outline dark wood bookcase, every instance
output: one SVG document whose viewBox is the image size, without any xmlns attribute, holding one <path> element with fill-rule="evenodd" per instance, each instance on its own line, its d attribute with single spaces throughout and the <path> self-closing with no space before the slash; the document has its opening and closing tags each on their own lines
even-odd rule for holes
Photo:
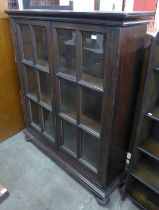
<svg viewBox="0 0 159 210">
<path fill-rule="evenodd" d="M 97 196 L 97 201 L 101 204 L 106 204 L 109 200 L 109 194 L 118 186 L 125 175 L 125 163 L 130 136 L 133 115 L 135 104 L 143 52 L 144 40 L 146 32 L 146 28 L 149 18 L 154 14 L 150 13 L 121 13 L 85 12 L 62 11 L 40 10 L 11 10 L 7 12 L 10 16 L 19 74 L 22 94 L 22 100 L 26 125 L 25 137 L 34 143 L 51 158 L 64 168 L 69 173 L 86 186 Z"/>
<path fill-rule="evenodd" d="M 159 73 L 158 69 L 159 65 L 159 33 L 154 37 L 151 35 L 147 35 L 147 50 L 145 50 L 145 60 L 147 67 L 145 84 L 144 86 L 143 97 L 138 98 L 141 102 L 141 108 L 136 113 L 136 121 L 134 126 L 136 131 L 132 138 L 131 149 L 132 156 L 131 161 L 129 166 L 128 175 L 125 188 L 126 189 L 125 193 L 142 209 L 155 210 L 159 210 L 159 102 Z M 142 86 L 140 91 L 142 93 Z M 140 83 L 143 85 L 144 83 Z M 146 66 L 142 67 L 145 68 Z"/>
</svg>

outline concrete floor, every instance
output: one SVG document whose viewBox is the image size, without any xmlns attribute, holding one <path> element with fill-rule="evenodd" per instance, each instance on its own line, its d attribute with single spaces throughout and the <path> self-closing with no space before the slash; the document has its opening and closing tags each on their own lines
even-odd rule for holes
<svg viewBox="0 0 159 210">
<path fill-rule="evenodd" d="M 24 136 L 22 132 L 21 132 L 6 141 L 0 144 L 0 181 L 6 184 L 10 194 L 9 198 L 3 202 L 0 206 L 0 210 L 102 210 L 106 209 L 113 210 L 135 210 L 139 209 L 135 207 L 129 199 L 122 203 L 121 204 L 120 195 L 117 189 L 111 196 L 111 201 L 107 207 L 102 207 L 97 204 L 95 199 L 93 195 L 89 192 L 82 186 L 67 174 L 33 145 L 32 143 L 29 143 L 24 140 Z"/>
</svg>

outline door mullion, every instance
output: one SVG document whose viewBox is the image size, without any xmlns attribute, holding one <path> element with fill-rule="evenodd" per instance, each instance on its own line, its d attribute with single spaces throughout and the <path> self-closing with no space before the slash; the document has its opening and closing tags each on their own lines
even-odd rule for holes
<svg viewBox="0 0 159 210">
<path fill-rule="evenodd" d="M 56 146 L 58 149 L 61 145 L 63 141 L 63 134 L 61 138 L 61 134 L 63 133 L 62 125 L 62 121 L 58 115 L 60 111 L 61 100 L 60 93 L 60 81 L 57 77 L 56 75 L 58 67 L 59 57 L 58 42 L 57 29 L 55 28 L 51 25 L 51 32 L 52 36 L 50 37 L 51 43 L 50 43 L 52 54 L 51 52 L 51 56 L 53 54 L 54 55 L 54 59 L 49 58 L 52 66 L 52 76 L 53 84 L 54 106 L 55 111 L 56 129 Z"/>
<path fill-rule="evenodd" d="M 38 108 L 40 108 L 39 112 L 40 110 L 40 116 L 38 117 L 40 117 L 41 131 L 42 132 L 44 132 L 45 131 L 44 118 L 43 108 L 41 106 Z"/>
<path fill-rule="evenodd" d="M 35 34 L 34 30 L 32 25 L 28 26 L 30 27 L 31 35 L 32 44 L 32 48 L 33 62 L 34 67 L 36 65 L 37 57 L 36 47 Z"/>
<path fill-rule="evenodd" d="M 54 59 L 52 59 L 52 55 L 56 55 L 56 48 L 55 50 L 52 43 L 56 42 L 54 37 L 55 33 L 52 29 L 51 27 L 51 23 L 49 22 L 48 22 L 45 27 L 46 29 L 47 46 L 48 52 L 48 58 L 49 70 L 49 74 L 51 82 L 51 96 L 52 112 L 53 116 L 54 114 L 53 121 L 53 122 L 55 126 L 55 147 L 58 148 L 58 130 L 57 124 L 58 122 L 56 114 L 56 79 L 55 68 Z"/>
<path fill-rule="evenodd" d="M 82 38 L 81 34 L 79 30 L 77 30 L 77 47 L 76 51 L 77 55 L 77 68 L 76 77 L 76 81 L 79 82 L 81 78 L 82 66 Z M 77 120 L 77 125 L 81 124 L 80 123 L 81 106 L 81 89 L 79 85 L 77 85 L 77 93 L 76 104 Z M 78 128 L 77 133 L 77 158 L 80 158 L 81 154 L 81 132 L 80 128 Z"/>
<path fill-rule="evenodd" d="M 38 69 L 34 68 L 35 79 L 36 86 L 37 92 L 37 97 L 39 109 L 39 116 L 41 128 L 41 132 L 45 131 L 44 130 L 44 126 L 43 115 L 42 111 L 43 113 L 42 107 L 39 105 L 41 96 L 40 94 L 41 90 L 40 92 L 40 86 L 39 71 Z M 35 37 L 35 33 L 32 25 L 28 26 L 30 27 L 31 34 L 32 46 L 33 62 L 34 67 L 36 66 L 37 59 L 36 44 Z"/>
<path fill-rule="evenodd" d="M 31 34 L 32 44 L 32 49 L 33 59 L 33 63 L 34 67 L 36 66 L 37 55 L 36 48 L 35 37 L 35 33 L 32 25 L 28 26 L 30 27 Z M 35 73 L 35 79 L 37 91 L 37 95 L 38 103 L 40 102 L 40 83 L 39 74 L 39 70 L 35 68 L 34 69 Z"/>
</svg>

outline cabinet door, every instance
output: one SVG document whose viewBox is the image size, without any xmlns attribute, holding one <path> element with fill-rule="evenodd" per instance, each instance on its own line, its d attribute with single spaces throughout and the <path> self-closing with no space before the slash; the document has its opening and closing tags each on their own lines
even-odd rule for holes
<svg viewBox="0 0 159 210">
<path fill-rule="evenodd" d="M 107 30 L 103 28 L 95 26 L 91 26 L 92 30 L 89 26 L 68 24 L 52 23 L 52 36 L 54 37 L 53 46 L 56 63 L 55 62 L 55 67 L 57 83 L 57 89 L 58 93 L 56 98 L 58 105 L 57 113 L 58 117 L 58 124 L 59 130 L 58 134 L 59 138 L 59 151 L 70 157 L 85 170 L 87 170 L 97 175 L 99 171 L 102 136 L 102 132 L 101 126 L 102 122 L 103 102 L 103 96 L 104 92 L 103 88 L 105 67 L 105 62 L 106 40 Z"/>
<path fill-rule="evenodd" d="M 55 111 L 53 79 L 52 66 L 50 61 L 49 44 L 49 23 L 41 21 L 34 21 L 16 20 L 17 31 L 18 43 L 21 70 L 20 75 L 21 73 L 24 83 L 24 90 L 27 106 L 27 112 L 29 120 L 29 125 L 41 133 L 52 145 L 56 145 L 55 136 L 56 138 L 55 131 Z"/>
</svg>

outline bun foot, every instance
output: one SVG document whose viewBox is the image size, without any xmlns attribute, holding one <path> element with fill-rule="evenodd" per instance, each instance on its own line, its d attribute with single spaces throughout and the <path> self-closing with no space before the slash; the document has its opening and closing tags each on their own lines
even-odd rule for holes
<svg viewBox="0 0 159 210">
<path fill-rule="evenodd" d="M 95 196 L 97 203 L 101 206 L 107 206 L 109 204 L 110 200 L 110 196 L 109 195 L 105 198 L 103 199 L 99 198 L 101 197 Z"/>
<path fill-rule="evenodd" d="M 26 134 L 25 137 L 24 137 L 27 142 L 30 142 L 31 140 Z"/>
</svg>

